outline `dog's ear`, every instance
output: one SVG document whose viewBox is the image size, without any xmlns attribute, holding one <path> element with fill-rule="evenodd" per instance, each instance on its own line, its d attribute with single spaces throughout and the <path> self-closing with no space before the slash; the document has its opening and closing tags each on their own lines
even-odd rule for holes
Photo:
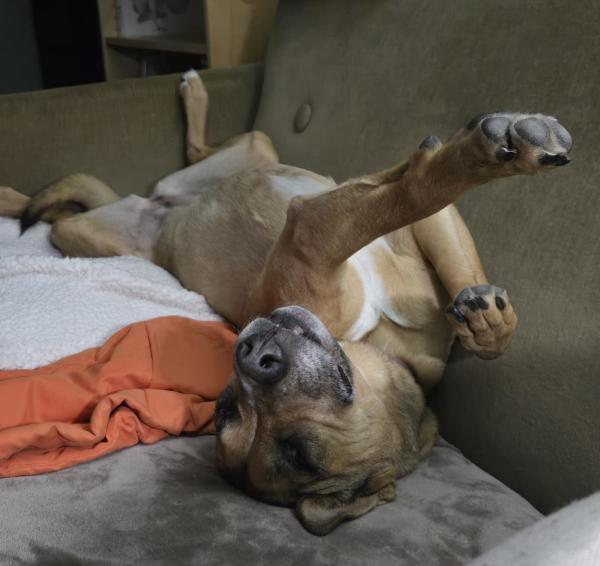
<svg viewBox="0 0 600 566">
<path fill-rule="evenodd" d="M 313 534 L 321 536 L 328 534 L 342 522 L 360 517 L 379 505 L 393 501 L 396 494 L 396 482 L 395 473 L 374 474 L 360 489 L 350 492 L 346 490 L 338 493 L 323 495 L 309 495 L 301 498 L 296 505 L 296 513 L 302 525 Z"/>
</svg>

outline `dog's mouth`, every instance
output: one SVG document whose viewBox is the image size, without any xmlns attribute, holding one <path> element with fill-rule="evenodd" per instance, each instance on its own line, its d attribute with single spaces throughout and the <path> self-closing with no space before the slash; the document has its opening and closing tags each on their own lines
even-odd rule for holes
<svg viewBox="0 0 600 566">
<path fill-rule="evenodd" d="M 297 336 L 301 336 L 331 352 L 338 348 L 338 344 L 321 320 L 311 312 L 303 307 L 295 306 L 290 306 L 275 310 L 267 319 L 279 328 L 285 330 L 290 331 Z"/>
<path fill-rule="evenodd" d="M 293 314 L 285 313 L 278 313 L 270 316 L 268 319 L 275 327 L 274 335 L 276 335 L 282 331 L 288 331 L 297 336 L 303 337 L 310 341 L 315 343 L 320 346 L 323 346 L 323 343 L 317 332 L 310 327 L 306 320 L 302 320 Z"/>
</svg>

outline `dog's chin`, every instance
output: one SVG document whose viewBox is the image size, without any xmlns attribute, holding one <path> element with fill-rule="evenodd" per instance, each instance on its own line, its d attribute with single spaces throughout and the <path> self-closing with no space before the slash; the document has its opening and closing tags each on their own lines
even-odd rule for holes
<svg viewBox="0 0 600 566">
<path fill-rule="evenodd" d="M 322 346 L 327 350 L 331 350 L 337 346 L 337 342 L 322 321 L 310 311 L 300 306 L 289 306 L 277 309 L 270 314 L 268 320 L 279 327 L 291 331 L 296 334 L 314 342 Z"/>
</svg>

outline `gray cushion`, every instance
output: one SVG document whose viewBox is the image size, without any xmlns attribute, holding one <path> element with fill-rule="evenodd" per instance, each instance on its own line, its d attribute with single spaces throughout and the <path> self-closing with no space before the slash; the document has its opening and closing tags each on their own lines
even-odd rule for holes
<svg viewBox="0 0 600 566">
<path fill-rule="evenodd" d="M 429 459 L 398 484 L 398 499 L 353 522 L 344 524 L 328 536 L 320 539 L 303 530 L 290 509 L 270 506 L 251 499 L 219 479 L 214 466 L 214 438 L 207 437 L 169 439 L 152 446 L 138 446 L 85 465 L 46 475 L 1 480 L 0 564 L 54 564 L 62 566 L 73 564 L 198 564 L 207 565 L 288 564 L 411 564 L 444 565 L 460 564 L 503 541 L 513 533 L 537 520 L 541 515 L 523 499 L 465 459 L 457 449 L 440 440 Z"/>
</svg>

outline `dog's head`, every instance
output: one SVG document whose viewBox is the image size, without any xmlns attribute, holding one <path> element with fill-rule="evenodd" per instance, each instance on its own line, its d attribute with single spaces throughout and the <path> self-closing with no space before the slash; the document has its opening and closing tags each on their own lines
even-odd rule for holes
<svg viewBox="0 0 600 566">
<path fill-rule="evenodd" d="M 422 393 L 408 373 L 398 369 L 375 350 L 363 344 L 348 344 L 343 349 L 317 317 L 301 307 L 286 307 L 274 311 L 270 317 L 253 320 L 240 334 L 235 351 L 235 374 L 218 401 L 216 411 L 217 441 L 217 464 L 220 472 L 230 482 L 259 499 L 279 505 L 295 505 L 300 521 L 313 534 L 326 534 L 344 520 L 360 516 L 378 505 L 394 499 L 396 477 L 411 470 L 424 450 L 421 427 L 425 412 Z"/>
</svg>

